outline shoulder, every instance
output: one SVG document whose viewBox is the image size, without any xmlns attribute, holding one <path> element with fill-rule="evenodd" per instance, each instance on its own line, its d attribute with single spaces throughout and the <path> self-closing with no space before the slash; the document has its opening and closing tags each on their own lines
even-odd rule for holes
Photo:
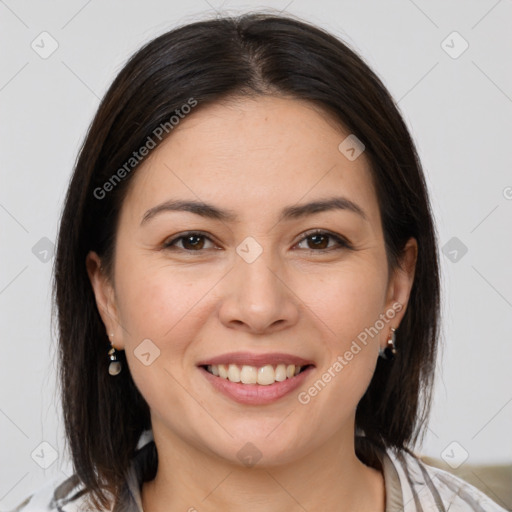
<svg viewBox="0 0 512 512">
<path fill-rule="evenodd" d="M 49 481 L 30 495 L 14 509 L 8 512 L 78 512 L 88 510 L 88 512 L 93 512 L 87 506 L 86 500 L 87 494 L 76 475 L 72 475 L 71 477 L 55 478 Z"/>
<path fill-rule="evenodd" d="M 13 510 L 7 512 L 106 512 L 92 509 L 89 503 L 90 494 L 76 474 L 69 477 L 53 479 L 29 496 Z M 151 429 L 141 434 L 134 457 L 125 475 L 124 485 L 117 496 L 110 496 L 115 504 L 113 508 L 115 512 L 142 512 L 140 492 L 141 483 L 145 480 L 152 479 L 156 473 L 157 463 L 157 455 Z"/>
<path fill-rule="evenodd" d="M 434 510 L 450 510 L 450 512 L 466 512 L 470 511 L 479 512 L 506 512 L 506 510 L 492 500 L 484 493 L 458 476 L 441 469 L 428 465 L 416 456 L 405 451 L 397 451 L 388 449 L 387 453 L 398 472 L 402 489 L 404 502 L 417 505 L 416 509 L 421 510 L 420 506 L 432 505 Z"/>
</svg>

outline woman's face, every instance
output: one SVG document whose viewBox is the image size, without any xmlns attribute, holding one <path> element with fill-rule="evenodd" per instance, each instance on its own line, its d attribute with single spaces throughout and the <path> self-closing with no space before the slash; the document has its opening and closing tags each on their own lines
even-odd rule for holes
<svg viewBox="0 0 512 512">
<path fill-rule="evenodd" d="M 241 464 L 250 456 L 270 465 L 295 461 L 334 437 L 352 438 L 356 407 L 372 379 L 380 346 L 384 346 L 392 327 L 397 327 L 405 311 L 413 276 L 415 253 L 414 239 L 407 245 L 405 270 L 389 274 L 376 194 L 365 153 L 356 158 L 359 146 L 351 152 L 349 136 L 312 105 L 296 100 L 263 97 L 209 106 L 190 114 L 135 172 L 122 208 L 116 241 L 113 283 L 102 276 L 96 254 L 88 255 L 88 269 L 105 326 L 118 350 L 124 348 L 132 377 L 151 409 L 153 428 L 162 437 Z M 229 378 L 212 375 L 203 365 L 225 363 Z M 288 366 L 294 363 L 307 369 L 297 375 Z M 234 383 L 240 378 L 255 383 Z M 224 372 L 215 365 L 210 372 Z"/>
</svg>

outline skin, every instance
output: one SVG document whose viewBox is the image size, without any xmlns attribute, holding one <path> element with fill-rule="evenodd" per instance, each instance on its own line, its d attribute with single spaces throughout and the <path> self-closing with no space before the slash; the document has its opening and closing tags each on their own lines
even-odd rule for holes
<svg viewBox="0 0 512 512">
<path fill-rule="evenodd" d="M 105 327 L 117 349 L 125 349 L 130 372 L 149 405 L 159 462 L 156 478 L 142 486 L 144 511 L 301 511 L 306 510 L 385 511 L 385 490 L 382 472 L 365 465 L 354 453 L 355 408 L 371 381 L 380 348 L 385 346 L 391 327 L 398 327 L 407 307 L 418 249 L 415 239 L 408 240 L 400 269 L 389 273 L 378 205 L 365 153 L 351 162 L 337 148 L 346 135 L 323 111 L 301 100 L 260 97 L 214 104 L 191 113 L 136 171 L 120 214 L 112 280 L 103 273 L 99 256 L 92 251 L 87 258 L 87 269 Z M 195 366 L 200 360 L 233 351 L 291 353 L 314 361 L 316 366 L 300 388 L 270 405 L 240 405 L 216 391 Z M 348 349 L 357 335 L 398 303 L 403 307 L 306 406 L 298 402 L 297 393 L 308 389 Z M 203 201 L 238 214 L 238 222 L 220 221 L 181 211 L 159 213 L 141 225 L 145 211 L 171 198 Z M 291 220 L 277 221 L 282 208 L 334 196 L 347 197 L 365 211 L 366 219 L 349 210 L 334 209 Z M 149 366 L 142 365 L 133 352 L 148 337 L 160 349 L 160 356 Z M 264 252 L 250 264 L 237 254 L 236 247 L 249 235 L 258 242 Z M 236 455 L 248 441 L 257 447 L 262 457 L 254 467 L 245 467 Z M 308 239 L 311 229 L 322 229 L 349 240 L 352 250 L 338 245 L 334 238 Z M 208 238 L 193 239 L 194 245 L 182 239 L 166 250 L 163 243 L 192 230 L 202 230 Z"/>
</svg>

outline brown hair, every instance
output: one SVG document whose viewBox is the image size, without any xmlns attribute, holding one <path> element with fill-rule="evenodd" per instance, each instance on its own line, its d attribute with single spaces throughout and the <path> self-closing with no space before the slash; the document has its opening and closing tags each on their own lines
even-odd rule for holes
<svg viewBox="0 0 512 512">
<path fill-rule="evenodd" d="M 397 333 L 397 357 L 392 362 L 379 359 L 374 376 L 356 411 L 356 428 L 381 447 L 392 446 L 405 450 L 418 440 L 429 414 L 436 356 L 439 320 L 439 267 L 435 231 L 424 177 L 414 144 L 398 109 L 382 82 L 353 50 L 329 33 L 294 18 L 264 14 L 250 14 L 192 23 L 167 32 L 142 47 L 124 66 L 104 97 L 83 143 L 69 186 L 60 225 L 54 275 L 54 295 L 58 311 L 60 376 L 65 427 L 76 474 L 99 504 L 108 505 L 107 491 L 118 495 L 142 430 L 150 428 L 149 407 L 136 387 L 128 370 L 113 378 L 108 374 L 108 342 L 84 263 L 89 250 L 97 251 L 108 274 L 112 276 L 113 252 L 119 212 L 133 172 L 129 172 L 100 199 L 97 192 L 162 123 L 166 123 L 192 96 L 200 107 L 238 95 L 279 94 L 316 103 L 364 143 L 377 192 L 389 266 L 398 266 L 405 241 L 414 236 L 419 246 L 414 281 L 407 310 Z M 121 361 L 128 367 L 122 351 Z"/>
</svg>

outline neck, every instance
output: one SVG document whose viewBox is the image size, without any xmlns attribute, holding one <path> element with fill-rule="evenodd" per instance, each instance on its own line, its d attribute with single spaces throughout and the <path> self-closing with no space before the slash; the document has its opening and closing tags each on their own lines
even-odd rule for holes
<svg viewBox="0 0 512 512">
<path fill-rule="evenodd" d="M 339 432 L 325 443 L 306 455 L 288 464 L 282 465 L 246 467 L 213 454 L 202 451 L 170 434 L 160 435 L 154 424 L 153 431 L 158 452 L 158 467 L 155 479 L 142 485 L 142 501 L 144 512 L 215 512 L 219 510 L 244 510 L 248 512 L 299 512 L 321 510 L 385 512 L 385 492 L 383 474 L 378 470 L 367 466 L 355 456 L 353 433 L 350 437 Z"/>
</svg>

